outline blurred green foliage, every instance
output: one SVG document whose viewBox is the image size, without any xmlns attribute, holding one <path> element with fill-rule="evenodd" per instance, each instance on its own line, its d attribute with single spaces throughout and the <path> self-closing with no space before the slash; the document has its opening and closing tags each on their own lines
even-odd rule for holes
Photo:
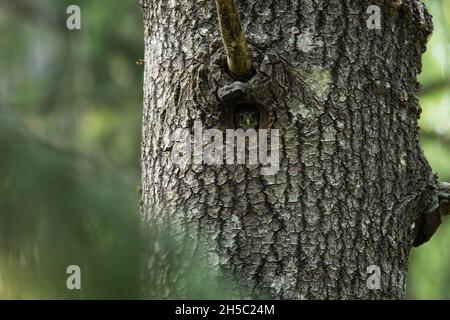
<svg viewBox="0 0 450 320">
<path fill-rule="evenodd" d="M 138 298 L 138 247 L 138 196 L 135 191 L 139 178 L 140 129 L 142 109 L 142 68 L 134 63 L 143 56 L 143 34 L 142 17 L 137 0 L 108 1 L 104 0 L 30 0 L 10 1 L 0 1 L 0 117 L 0 169 L 3 174 L 0 184 L 0 298 Z M 423 85 L 421 94 L 423 147 L 432 166 L 442 180 L 450 181 L 450 0 L 427 0 L 426 4 L 434 16 L 435 32 L 429 43 L 420 80 Z M 450 298 L 450 223 L 446 222 L 429 243 L 413 251 L 408 284 L 408 297 L 418 299 Z M 69 291 L 66 287 L 66 267 L 74 263 L 81 267 L 83 291 Z M 77 3 L 82 9 L 82 31 L 66 30 L 66 8 Z M 193 292 L 195 297 L 213 297 L 212 293 L 203 288 Z"/>
<path fill-rule="evenodd" d="M 2 115 L 0 119 L 0 167 L 3 173 L 0 189 L 0 298 L 129 298 L 136 297 L 138 278 L 138 254 L 134 248 L 138 248 L 138 233 L 133 194 L 128 192 L 129 186 L 111 172 L 113 168 L 52 148 L 36 139 L 14 119 L 4 119 L 5 110 L 0 108 Z M 81 267 L 84 288 L 80 291 L 69 291 L 66 287 L 66 268 L 73 263 Z"/>
<path fill-rule="evenodd" d="M 138 196 L 135 191 L 138 184 L 139 168 L 140 124 L 142 105 L 142 67 L 136 66 L 135 60 L 143 57 L 143 33 L 141 12 L 137 1 L 100 1 L 23 0 L 0 2 L 0 71 L 2 78 L 0 85 L 0 166 L 3 176 L 0 182 L 0 298 L 138 298 L 138 220 Z M 76 3 L 82 8 L 82 31 L 69 31 L 66 27 L 66 7 Z M 66 267 L 73 264 L 80 265 L 82 274 L 82 291 L 68 291 L 66 285 Z"/>
</svg>

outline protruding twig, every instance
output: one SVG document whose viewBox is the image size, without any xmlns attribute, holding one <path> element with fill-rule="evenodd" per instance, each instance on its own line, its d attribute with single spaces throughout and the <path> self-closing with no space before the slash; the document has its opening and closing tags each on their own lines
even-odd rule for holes
<svg viewBox="0 0 450 320">
<path fill-rule="evenodd" d="M 430 240 L 442 222 L 442 218 L 447 215 L 450 215 L 450 183 L 440 182 L 437 186 L 437 195 L 435 201 L 432 203 L 432 207 L 426 212 L 422 218 L 421 224 L 413 244 L 416 247 Z"/>
<path fill-rule="evenodd" d="M 224 43 L 227 55 L 227 61 L 228 67 L 231 73 L 239 78 L 245 78 L 250 76 L 253 72 L 251 60 L 249 55 L 245 36 L 242 30 L 241 24 L 234 0 L 216 0 L 216 3 L 222 39 Z"/>
</svg>

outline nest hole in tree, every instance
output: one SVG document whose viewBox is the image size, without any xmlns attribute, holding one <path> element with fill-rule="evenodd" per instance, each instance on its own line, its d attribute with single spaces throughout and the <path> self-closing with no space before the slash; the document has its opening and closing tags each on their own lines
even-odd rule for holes
<svg viewBox="0 0 450 320">
<path fill-rule="evenodd" d="M 228 104 L 225 109 L 225 125 L 226 129 L 242 129 L 245 131 L 249 129 L 253 129 L 257 130 L 262 129 L 269 129 L 269 113 L 266 107 L 259 103 L 252 101 L 241 100 L 239 101 L 235 101 Z"/>
</svg>

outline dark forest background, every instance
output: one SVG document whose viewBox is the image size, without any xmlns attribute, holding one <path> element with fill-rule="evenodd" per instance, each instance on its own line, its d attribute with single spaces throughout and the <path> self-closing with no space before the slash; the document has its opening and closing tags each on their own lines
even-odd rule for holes
<svg viewBox="0 0 450 320">
<path fill-rule="evenodd" d="M 143 32 L 141 12 L 137 0 L 108 1 L 104 0 L 69 1 L 65 0 L 0 0 L 0 198 L 0 299 L 70 298 L 79 299 L 138 298 L 139 174 L 143 66 L 136 65 L 136 60 L 143 57 Z M 423 111 L 421 121 L 423 148 L 433 168 L 443 181 L 450 181 L 450 0 L 427 0 L 426 4 L 434 17 L 435 31 L 427 50 L 420 79 L 423 86 L 420 96 Z M 408 284 L 408 297 L 414 299 L 450 299 L 450 223 L 446 222 L 430 242 L 413 251 Z M 66 267 L 73 264 L 80 265 L 82 272 L 82 291 L 68 291 L 66 285 Z M 71 3 L 81 6 L 82 31 L 69 31 L 66 27 L 66 9 Z M 203 292 L 201 297 L 214 297 L 214 290 Z M 198 297 L 198 292 L 193 293 L 193 298 Z"/>
</svg>

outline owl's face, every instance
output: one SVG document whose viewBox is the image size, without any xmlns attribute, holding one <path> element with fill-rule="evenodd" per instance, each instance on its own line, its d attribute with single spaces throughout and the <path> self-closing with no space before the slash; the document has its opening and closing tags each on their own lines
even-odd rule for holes
<svg viewBox="0 0 450 320">
<path fill-rule="evenodd" d="M 256 110 L 242 110 L 237 112 L 235 115 L 235 126 L 236 128 L 240 128 L 244 130 L 253 129 L 257 130 L 259 126 L 259 112 Z"/>
</svg>

